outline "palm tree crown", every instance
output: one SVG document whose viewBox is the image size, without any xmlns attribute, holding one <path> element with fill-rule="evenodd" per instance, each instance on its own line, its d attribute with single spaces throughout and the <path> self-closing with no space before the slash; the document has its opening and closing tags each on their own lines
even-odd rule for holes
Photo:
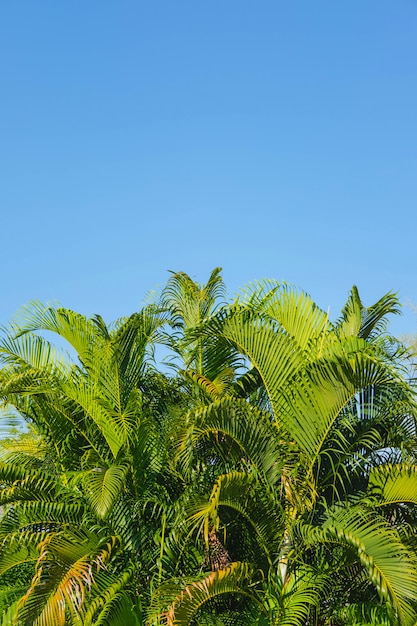
<svg viewBox="0 0 417 626">
<path fill-rule="evenodd" d="M 32 304 L 4 334 L 0 347 L 3 366 L 0 385 L 4 405 L 27 422 L 27 432 L 4 440 L 0 450 L 1 494 L 0 606 L 3 624 L 46 626 L 62 625 L 251 624 L 266 625 L 373 624 L 414 625 L 417 620 L 417 570 L 415 533 L 417 490 L 415 390 L 408 371 L 406 350 L 386 333 L 388 316 L 398 312 L 398 298 L 389 293 L 367 309 L 354 286 L 339 319 L 333 323 L 308 295 L 288 285 L 269 280 L 250 286 L 228 304 L 219 268 L 214 269 L 206 285 L 199 285 L 184 273 L 173 273 L 157 302 L 109 327 L 99 315 L 89 319 L 68 309 Z M 157 370 L 152 350 L 159 342 L 169 347 L 180 364 L 170 376 Z M 54 333 L 68 343 L 74 358 L 53 349 L 44 332 Z"/>
</svg>

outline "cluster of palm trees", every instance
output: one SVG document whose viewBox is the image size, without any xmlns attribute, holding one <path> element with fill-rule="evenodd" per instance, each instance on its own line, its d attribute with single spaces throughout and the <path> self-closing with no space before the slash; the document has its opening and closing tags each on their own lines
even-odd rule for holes
<svg viewBox="0 0 417 626">
<path fill-rule="evenodd" d="M 228 625 L 289 626 L 337 625 L 414 626 L 417 622 L 417 529 L 416 398 L 407 350 L 386 333 L 388 316 L 398 313 L 398 299 L 390 293 L 366 309 L 354 287 L 337 321 L 332 321 L 305 293 L 280 282 L 266 281 L 246 287 L 229 303 L 218 267 L 203 286 L 183 273 L 173 273 L 156 301 L 110 327 L 98 316 L 88 318 L 67 309 L 33 303 L 3 332 L 0 344 L 2 421 L 26 426 L 2 440 L 0 450 L 0 625 L 5 626 L 85 626 Z M 68 343 L 69 353 L 52 348 L 51 332 Z M 154 350 L 163 347 L 166 365 L 157 367 Z"/>
</svg>

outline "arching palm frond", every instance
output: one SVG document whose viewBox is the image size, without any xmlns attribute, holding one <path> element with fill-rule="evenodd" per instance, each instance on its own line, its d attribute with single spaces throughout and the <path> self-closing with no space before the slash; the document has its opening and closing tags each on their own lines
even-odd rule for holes
<svg viewBox="0 0 417 626">
<path fill-rule="evenodd" d="M 209 534 L 220 530 L 225 512 L 233 512 L 238 518 L 241 526 L 247 524 L 264 557 L 271 567 L 278 562 L 285 532 L 285 513 L 282 505 L 274 492 L 266 490 L 264 485 L 258 483 L 255 476 L 241 472 L 229 472 L 231 473 L 219 476 L 213 486 L 209 499 L 205 502 L 195 499 L 188 504 L 189 524 L 200 531 L 203 536 L 207 550 L 209 546 Z"/>
<path fill-rule="evenodd" d="M 177 431 L 174 441 L 175 449 L 175 461 L 182 472 L 188 476 L 199 448 L 199 442 L 212 438 L 211 450 L 226 460 L 243 461 L 249 467 L 255 468 L 261 474 L 267 476 L 271 486 L 279 479 L 284 455 L 291 456 L 291 445 L 289 451 L 287 446 L 280 442 L 280 434 L 276 427 L 271 424 L 270 415 L 259 410 L 243 400 L 231 398 L 225 398 L 189 413 L 187 419 L 181 429 Z"/>
<path fill-rule="evenodd" d="M 30 617 L 34 626 L 49 626 L 53 624 L 65 624 L 69 616 L 79 614 L 83 607 L 85 595 L 93 584 L 95 571 L 105 567 L 112 555 L 119 547 L 119 542 L 116 536 L 102 539 L 88 531 L 80 529 L 76 532 L 60 531 L 48 535 L 40 545 L 40 554 L 37 565 L 37 570 L 30 587 L 25 595 L 20 601 L 18 609 L 18 619 L 25 621 Z"/>
<path fill-rule="evenodd" d="M 99 570 L 95 575 L 95 586 L 91 588 L 87 611 L 82 612 L 74 621 L 74 626 L 90 626 L 99 624 L 109 626 L 141 626 L 143 623 L 141 617 L 140 605 L 134 602 L 132 595 L 126 592 L 126 588 L 132 585 L 136 572 L 136 568 L 132 565 L 128 565 L 119 576 L 113 576 L 104 570 Z"/>
<path fill-rule="evenodd" d="M 48 332 L 56 334 L 68 343 L 82 362 L 90 355 L 92 349 L 106 340 L 107 332 L 102 325 L 97 323 L 97 318 L 89 319 L 85 316 L 76 312 L 58 305 L 54 306 L 45 305 L 39 301 L 32 301 L 18 313 L 13 323 L 13 328 L 17 336 L 23 336 L 29 333 Z"/>
<path fill-rule="evenodd" d="M 408 503 L 417 506 L 417 466 L 406 463 L 401 463 L 396 465 L 388 464 L 372 468 L 369 478 L 368 487 L 368 493 L 376 499 L 376 506 L 382 506 Z"/>
<path fill-rule="evenodd" d="M 153 599 L 148 620 L 150 624 L 155 624 L 157 619 L 161 619 L 166 626 L 189 626 L 194 623 L 194 618 L 199 611 L 217 597 L 229 594 L 241 594 L 258 606 L 258 614 L 265 611 L 256 593 L 247 583 L 257 582 L 252 569 L 248 563 L 234 562 L 225 569 L 201 576 L 198 580 L 192 581 L 184 584 L 185 580 L 175 580 L 169 581 L 162 585 Z M 166 610 L 161 613 L 161 607 L 165 604 Z"/>
<path fill-rule="evenodd" d="M 335 544 L 354 551 L 357 560 L 365 570 L 369 579 L 376 590 L 380 598 L 392 608 L 394 619 L 397 615 L 401 624 L 414 624 L 417 615 L 413 607 L 417 582 L 417 573 L 415 565 L 415 557 L 402 541 L 399 534 L 383 517 L 360 505 L 349 506 L 345 505 L 330 509 L 320 526 L 306 525 L 300 522 L 295 525 L 295 535 L 302 538 L 302 545 L 306 548 L 317 548 L 321 544 Z"/>
<path fill-rule="evenodd" d="M 102 519 L 106 518 L 113 508 L 116 500 L 120 495 L 123 489 L 129 467 L 128 462 L 117 464 L 113 464 L 108 467 L 97 467 L 85 472 L 83 480 L 86 497 L 97 516 Z"/>
</svg>

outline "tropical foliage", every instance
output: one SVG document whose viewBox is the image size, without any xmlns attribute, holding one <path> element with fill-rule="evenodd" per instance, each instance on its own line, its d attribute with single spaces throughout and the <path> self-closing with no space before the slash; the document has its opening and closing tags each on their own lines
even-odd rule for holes
<svg viewBox="0 0 417 626">
<path fill-rule="evenodd" d="M 0 450 L 0 616 L 2 626 L 57 626 L 256 625 L 260 626 L 379 625 L 414 626 L 417 622 L 417 526 L 416 397 L 408 350 L 386 332 L 389 316 L 400 312 L 397 298 L 390 292 L 369 308 L 364 306 L 355 286 L 335 322 L 307 294 L 286 284 L 268 280 L 246 287 L 229 302 L 219 268 L 200 286 L 184 273 L 173 273 L 157 300 L 109 327 L 99 315 L 89 319 L 69 309 L 32 302 L 3 332 L 0 344 L 2 419 L 11 432 L 2 439 Z M 55 349 L 49 339 L 54 334 L 69 351 Z M 157 364 L 155 354 L 166 353 L 165 363 Z"/>
</svg>

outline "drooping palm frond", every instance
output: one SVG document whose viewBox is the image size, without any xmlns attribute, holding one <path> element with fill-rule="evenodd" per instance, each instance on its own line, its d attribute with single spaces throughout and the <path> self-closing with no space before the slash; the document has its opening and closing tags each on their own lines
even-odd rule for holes
<svg viewBox="0 0 417 626">
<path fill-rule="evenodd" d="M 3 487 L 1 491 L 0 498 L 1 505 L 15 501 L 28 496 L 33 497 L 33 494 L 39 500 L 45 498 L 49 499 L 58 497 L 59 485 L 56 476 L 41 470 L 27 468 L 13 464 L 4 463 L 0 463 L 0 480 Z"/>
<path fill-rule="evenodd" d="M 168 626 L 192 626 L 194 618 L 199 611 L 217 597 L 229 594 L 241 594 L 258 606 L 258 613 L 267 613 L 256 593 L 255 589 L 251 590 L 247 583 L 256 582 L 256 576 L 248 563 L 235 562 L 229 565 L 226 569 L 213 572 L 185 585 L 183 580 L 175 580 L 169 581 L 162 585 L 153 598 L 148 620 L 149 624 L 155 624 L 157 619 L 161 619 L 162 623 Z M 168 608 L 161 614 L 161 608 L 164 604 Z"/>
<path fill-rule="evenodd" d="M 94 347 L 101 344 L 107 337 L 107 332 L 97 323 L 97 319 L 89 319 L 85 316 L 69 309 L 55 305 L 49 306 L 37 301 L 33 301 L 21 309 L 13 323 L 13 327 L 16 335 L 23 336 L 29 333 L 48 332 L 54 333 L 66 341 L 72 348 L 82 362 L 88 357 Z"/>
<path fill-rule="evenodd" d="M 303 375 L 291 381 L 291 387 L 282 394 L 283 408 L 289 407 L 284 420 L 289 431 L 314 461 L 317 457 L 323 445 L 338 417 L 343 411 L 348 402 L 364 389 L 381 388 L 396 390 L 402 386 L 406 390 L 406 385 L 396 371 L 387 364 L 384 358 L 380 358 L 378 354 L 373 354 L 363 340 L 349 339 L 344 345 L 342 354 L 336 354 L 332 357 L 327 356 L 306 367 Z"/>
<path fill-rule="evenodd" d="M 46 530 L 38 528 L 36 531 L 31 530 L 27 530 L 11 533 L 2 537 L 0 555 L 0 579 L 3 583 L 5 575 L 15 574 L 23 566 L 28 566 L 27 571 L 31 572 L 30 579 L 34 574 L 35 567 L 39 555 L 37 549 L 38 544 L 46 537 Z"/>
<path fill-rule="evenodd" d="M 219 476 L 213 486 L 209 499 L 205 502 L 196 498 L 188 504 L 189 523 L 203 535 L 207 548 L 209 543 L 209 534 L 219 530 L 222 522 L 222 517 L 225 510 L 233 511 L 240 519 L 240 525 L 248 524 L 267 561 L 271 566 L 278 561 L 282 544 L 284 540 L 285 522 L 284 508 L 274 492 L 266 490 L 264 485 L 258 483 L 255 476 L 241 472 L 229 472 L 231 473 Z"/>
<path fill-rule="evenodd" d="M 61 372 L 68 374 L 72 363 L 69 355 L 62 350 L 56 349 L 45 337 L 29 332 L 22 334 L 19 328 L 12 325 L 11 329 L 2 329 L 3 333 L 0 343 L 0 360 L 4 365 L 9 367 L 34 369 L 43 374 L 62 371 Z"/>
<path fill-rule="evenodd" d="M 285 445 L 280 445 L 279 432 L 277 428 L 271 424 L 270 415 L 250 405 L 244 400 L 227 397 L 190 412 L 182 428 L 177 430 L 174 442 L 175 448 L 175 461 L 182 472 L 188 475 L 198 448 L 198 442 L 211 437 L 213 449 L 217 448 L 217 454 L 222 455 L 227 459 L 234 458 L 235 462 L 243 459 L 247 465 L 257 469 L 259 473 L 268 477 L 270 484 L 279 479 L 283 456 L 289 452 Z M 222 438 L 221 445 L 217 446 L 215 442 Z"/>
<path fill-rule="evenodd" d="M 214 380 L 211 380 L 206 376 L 190 370 L 180 372 L 186 379 L 192 382 L 207 395 L 207 398 L 212 401 L 216 400 L 225 395 L 230 395 L 233 390 L 233 385 L 235 373 L 231 367 L 226 367 L 223 371 L 219 372 Z"/>
<path fill-rule="evenodd" d="M 135 611 L 135 605 L 139 608 L 133 599 L 131 594 L 126 593 L 126 590 L 131 584 L 136 572 L 136 568 L 130 563 L 119 576 L 113 576 L 103 569 L 94 574 L 94 579 L 96 584 L 91 590 L 87 610 L 82 612 L 74 621 L 74 626 L 90 626 L 99 624 L 109 626 L 137 626 L 142 626 L 141 611 Z"/>
<path fill-rule="evenodd" d="M 119 542 L 116 537 L 100 538 L 88 531 L 79 529 L 71 532 L 65 530 L 47 535 L 39 546 L 40 554 L 37 565 L 37 570 L 30 587 L 18 605 L 18 619 L 24 621 L 30 618 L 34 626 L 47 626 L 65 624 L 70 615 L 78 615 L 82 609 L 86 593 L 93 584 L 95 571 L 105 567 L 112 555 L 119 547 Z"/>
<path fill-rule="evenodd" d="M 416 596 L 417 574 L 415 563 L 415 557 L 405 545 L 397 531 L 389 525 L 383 517 L 360 505 L 351 506 L 343 505 L 330 510 L 320 526 L 314 526 L 297 523 L 295 533 L 302 538 L 302 546 L 309 547 L 325 543 L 343 545 L 355 552 L 358 561 L 364 569 L 382 600 L 392 607 L 394 617 L 398 615 L 401 625 L 413 624 L 417 616 L 413 606 Z"/>
</svg>

